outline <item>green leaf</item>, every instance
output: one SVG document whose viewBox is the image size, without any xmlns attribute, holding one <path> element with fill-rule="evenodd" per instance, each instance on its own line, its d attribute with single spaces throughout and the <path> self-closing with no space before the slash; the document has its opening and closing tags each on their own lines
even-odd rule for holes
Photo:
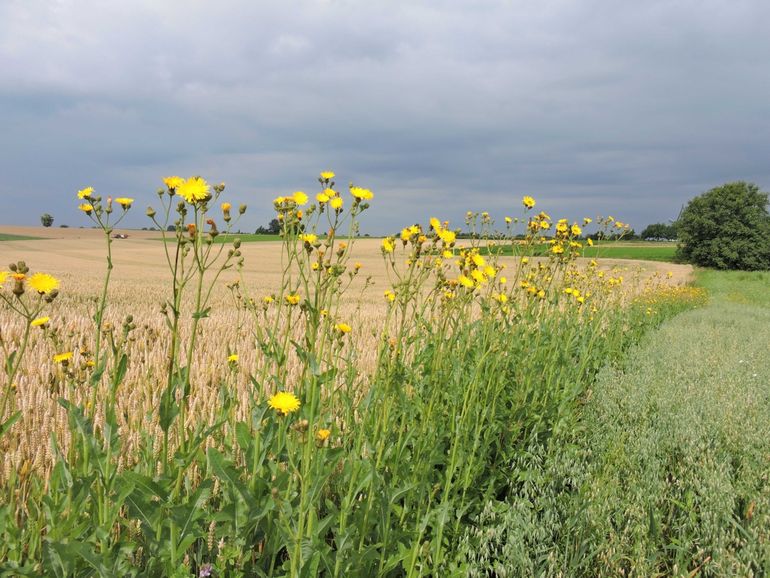
<svg viewBox="0 0 770 578">
<path fill-rule="evenodd" d="M 17 411 L 17 412 L 13 414 L 6 420 L 0 426 L 0 438 L 2 438 L 21 417 L 21 411 Z"/>
</svg>

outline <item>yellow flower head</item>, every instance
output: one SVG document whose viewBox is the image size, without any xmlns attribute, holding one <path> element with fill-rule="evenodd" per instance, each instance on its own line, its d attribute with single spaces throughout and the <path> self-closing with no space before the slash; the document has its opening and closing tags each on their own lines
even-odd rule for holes
<svg viewBox="0 0 770 578">
<path fill-rule="evenodd" d="M 330 199 L 329 203 L 332 208 L 338 211 L 342 209 L 343 205 L 343 200 L 341 197 L 337 196 L 335 197 Z"/>
<path fill-rule="evenodd" d="M 394 292 L 390 290 L 385 290 L 384 295 L 385 299 L 389 302 L 394 302 L 396 298 L 396 296 Z"/>
<path fill-rule="evenodd" d="M 287 392 L 278 392 L 268 400 L 268 405 L 272 408 L 284 415 L 297 411 L 300 407 L 300 401 L 293 393 Z"/>
<path fill-rule="evenodd" d="M 330 436 L 331 432 L 331 430 L 322 428 L 318 430 L 316 434 L 316 438 L 319 442 L 323 442 L 327 440 Z"/>
<path fill-rule="evenodd" d="M 351 326 L 345 323 L 339 323 L 335 325 L 335 329 L 336 329 L 342 334 L 346 334 L 351 332 L 352 330 Z"/>
<path fill-rule="evenodd" d="M 203 178 L 195 176 L 197 177 L 191 177 L 184 181 L 176 187 L 176 192 L 190 204 L 194 204 L 201 201 L 207 201 L 210 197 L 210 186 Z"/>
<path fill-rule="evenodd" d="M 81 203 L 78 207 L 80 210 L 84 212 L 88 215 L 90 215 L 94 208 L 93 207 L 90 203 Z"/>
<path fill-rule="evenodd" d="M 505 223 L 507 224 L 511 224 L 512 222 L 512 218 L 508 216 L 506 216 L 505 219 Z"/>
<path fill-rule="evenodd" d="M 91 187 L 87 187 L 77 192 L 77 195 L 79 199 L 86 199 L 90 198 L 94 191 L 95 190 Z"/>
<path fill-rule="evenodd" d="M 53 356 L 53 361 L 56 363 L 63 363 L 67 362 L 72 359 L 73 355 L 73 352 L 69 351 L 69 352 L 60 353 Z"/>
<path fill-rule="evenodd" d="M 4 271 L 0 271 L 0 286 L 4 285 L 7 280 L 9 273 L 10 272 Z"/>
<path fill-rule="evenodd" d="M 308 195 L 301 191 L 298 191 L 293 194 L 291 198 L 296 204 L 300 206 L 305 205 L 308 201 Z"/>
<path fill-rule="evenodd" d="M 274 298 L 272 296 L 268 295 L 262 298 L 263 303 L 268 304 L 272 303 L 274 300 Z"/>
<path fill-rule="evenodd" d="M 178 176 L 170 176 L 162 179 L 164 183 L 170 191 L 175 190 L 184 184 L 185 180 Z"/>
<path fill-rule="evenodd" d="M 321 192 L 316 195 L 316 200 L 321 204 L 329 202 L 330 198 L 325 192 Z"/>
<path fill-rule="evenodd" d="M 382 240 L 382 250 L 386 253 L 393 253 L 394 249 L 395 249 L 395 245 L 392 238 L 388 237 Z"/>
<path fill-rule="evenodd" d="M 594 243 L 592 239 L 589 237 L 587 240 L 588 245 L 592 247 L 593 247 Z"/>
<path fill-rule="evenodd" d="M 438 234 L 443 243 L 447 245 L 450 245 L 455 242 L 456 238 L 456 233 L 453 231 L 442 229 Z"/>
<path fill-rule="evenodd" d="M 336 176 L 334 172 L 330 171 L 324 171 L 320 173 L 321 180 L 322 179 L 326 181 L 333 179 Z"/>
<path fill-rule="evenodd" d="M 28 282 L 29 287 L 41 294 L 50 294 L 51 292 L 59 287 L 59 281 L 52 276 L 44 273 L 36 273 L 29 277 Z"/>
<path fill-rule="evenodd" d="M 310 245 L 314 244 L 317 240 L 318 239 L 317 235 L 313 234 L 301 234 L 299 237 L 300 240 Z"/>
<path fill-rule="evenodd" d="M 232 207 L 231 203 L 227 202 L 225 202 L 221 204 L 221 208 L 224 213 L 226 213 L 230 211 Z"/>
<path fill-rule="evenodd" d="M 120 197 L 115 199 L 115 202 L 119 204 L 125 210 L 127 210 L 133 204 L 134 200 L 133 198 Z"/>
<path fill-rule="evenodd" d="M 42 317 L 34 319 L 30 324 L 30 325 L 36 327 L 40 327 L 45 325 L 50 321 L 50 317 Z"/>
<path fill-rule="evenodd" d="M 524 196 L 522 200 L 522 203 L 526 209 L 533 209 L 536 204 L 536 202 L 533 197 L 529 196 Z"/>
<path fill-rule="evenodd" d="M 360 187 L 354 186 L 350 186 L 350 192 L 352 196 L 359 200 L 370 200 L 373 198 L 373 194 L 370 190 Z"/>
<path fill-rule="evenodd" d="M 237 363 L 239 360 L 239 355 L 234 353 L 228 356 L 227 361 L 230 363 Z"/>
<path fill-rule="evenodd" d="M 484 259 L 481 255 L 475 254 L 471 257 L 473 262 L 477 267 L 483 267 L 487 264 L 486 263 Z"/>
<path fill-rule="evenodd" d="M 288 305 L 295 305 L 299 304 L 301 298 L 299 294 L 289 294 L 285 296 L 285 300 Z"/>
<path fill-rule="evenodd" d="M 573 236 L 579 236 L 582 234 L 582 230 L 577 224 L 573 224 L 571 228 L 571 232 Z"/>
<path fill-rule="evenodd" d="M 471 289 L 475 287 L 474 281 L 464 275 L 460 275 L 458 278 L 459 283 L 465 287 Z"/>
<path fill-rule="evenodd" d="M 429 222 L 432 229 L 438 233 L 442 230 L 442 225 L 438 218 L 432 217 Z"/>
</svg>

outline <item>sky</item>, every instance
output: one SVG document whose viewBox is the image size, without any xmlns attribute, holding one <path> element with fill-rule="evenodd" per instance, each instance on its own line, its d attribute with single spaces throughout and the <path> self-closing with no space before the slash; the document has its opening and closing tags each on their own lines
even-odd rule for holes
<svg viewBox="0 0 770 578">
<path fill-rule="evenodd" d="M 150 226 L 143 209 L 154 202 L 164 175 L 196 176 L 228 184 L 223 200 L 250 206 L 239 227 L 248 232 L 272 219 L 272 198 L 298 190 L 316 193 L 318 172 L 332 169 L 342 190 L 351 182 L 371 189 L 376 194 L 361 231 L 379 235 L 436 216 L 460 227 L 466 210 L 488 211 L 497 219 L 522 215 L 521 197 L 530 194 L 551 216 L 574 219 L 610 214 L 640 230 L 647 224 L 674 219 L 688 199 L 728 181 L 745 180 L 770 190 L 770 34 L 770 3 L 765 0 L 540 0 L 536 1 L 258 0 L 0 0 L 0 194 L 4 200 L 0 224 L 37 225 L 43 212 L 54 215 L 55 225 L 89 226 L 88 218 L 77 210 L 76 190 L 92 185 L 102 195 L 135 197 L 137 203 L 126 222 L 131 227 Z"/>
</svg>

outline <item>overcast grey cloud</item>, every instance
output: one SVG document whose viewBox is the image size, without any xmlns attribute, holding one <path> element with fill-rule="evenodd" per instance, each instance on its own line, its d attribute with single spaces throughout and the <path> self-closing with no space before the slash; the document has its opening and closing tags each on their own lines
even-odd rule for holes
<svg viewBox="0 0 770 578">
<path fill-rule="evenodd" d="M 690 197 L 724 182 L 743 178 L 770 189 L 770 70 L 769 3 L 763 0 L 626 2 L 621 0 L 467 1 L 169 1 L 3 0 L 0 4 L 0 180 L 6 224 L 37 224 L 44 209 L 69 226 L 89 224 L 76 210 L 73 192 L 89 184 L 102 193 L 135 196 L 140 206 L 151 203 L 162 176 L 196 174 L 228 184 L 229 198 L 251 206 L 243 229 L 253 229 L 271 218 L 270 199 L 297 189 L 314 190 L 318 171 L 332 168 L 343 183 L 352 180 L 374 190 L 376 197 L 363 229 L 378 234 L 435 214 L 459 222 L 467 209 L 516 215 L 522 194 L 534 195 L 544 209 L 575 218 L 611 213 L 639 227 L 672 218 Z M 140 209 L 132 218 L 132 226 L 147 226 Z"/>
</svg>

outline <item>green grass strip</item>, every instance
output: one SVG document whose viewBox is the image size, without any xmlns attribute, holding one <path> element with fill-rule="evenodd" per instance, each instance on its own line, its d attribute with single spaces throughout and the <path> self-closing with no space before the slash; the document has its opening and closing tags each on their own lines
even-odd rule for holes
<svg viewBox="0 0 770 578">
<path fill-rule="evenodd" d="M 12 234 L 4 233 L 0 233 L 0 241 L 13 241 L 36 240 L 44 239 L 40 237 L 21 235 Z"/>
</svg>

